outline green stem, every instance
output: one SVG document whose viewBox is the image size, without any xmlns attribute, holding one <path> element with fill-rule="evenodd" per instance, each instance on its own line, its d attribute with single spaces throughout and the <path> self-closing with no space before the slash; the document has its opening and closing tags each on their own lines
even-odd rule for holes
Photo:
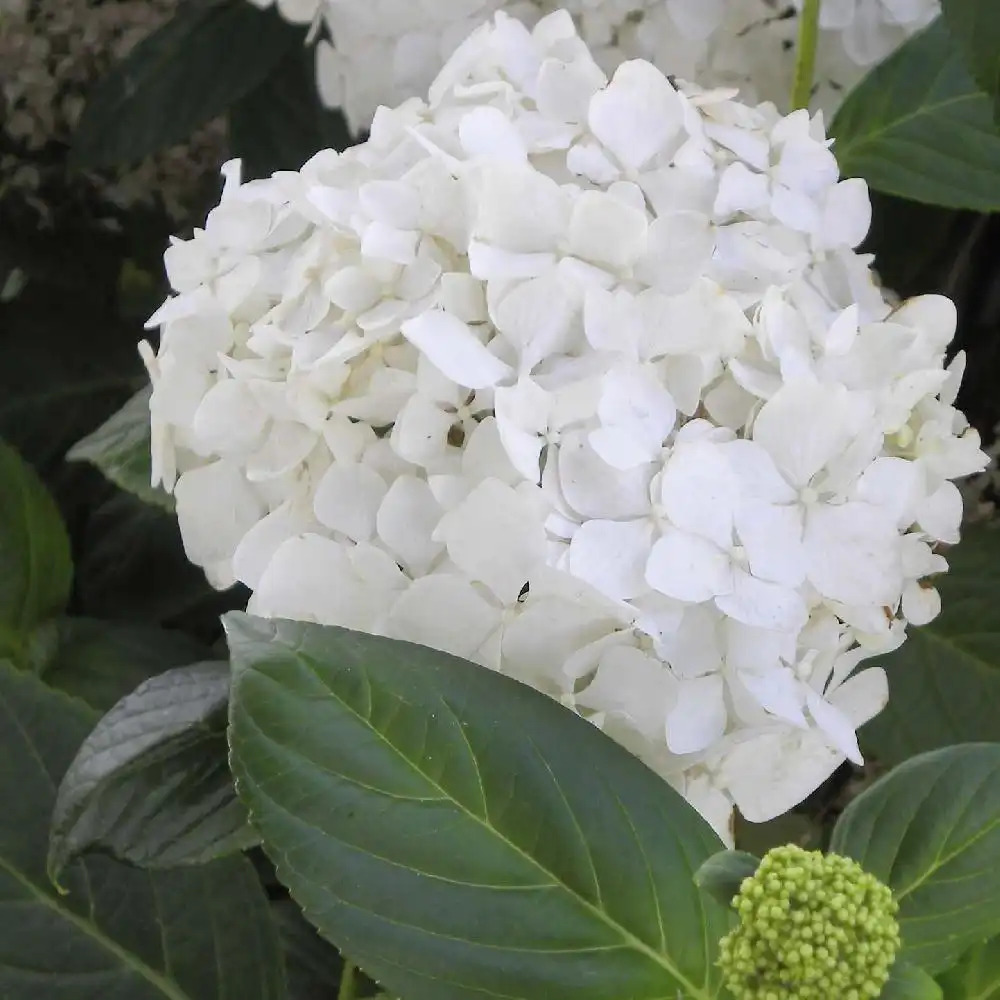
<svg viewBox="0 0 1000 1000">
<path fill-rule="evenodd" d="M 355 976 L 356 966 L 351 962 L 345 959 L 339 985 L 338 994 L 338 1000 L 355 1000 Z"/>
<path fill-rule="evenodd" d="M 819 18 L 821 0 L 804 0 L 803 8 L 800 14 L 797 53 L 791 102 L 791 111 L 807 108 L 811 97 L 813 83 L 818 36 Z"/>
</svg>

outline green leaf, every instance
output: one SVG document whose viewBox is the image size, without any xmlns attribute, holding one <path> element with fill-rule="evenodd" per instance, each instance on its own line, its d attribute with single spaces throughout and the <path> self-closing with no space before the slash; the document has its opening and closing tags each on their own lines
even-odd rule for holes
<svg viewBox="0 0 1000 1000">
<path fill-rule="evenodd" d="M 130 399 L 124 406 L 94 431 L 78 442 L 67 454 L 67 460 L 91 462 L 114 484 L 148 502 L 173 511 L 174 503 L 172 496 L 160 488 L 151 486 L 151 436 L 149 406 L 151 387 L 147 386 Z"/>
<path fill-rule="evenodd" d="M 739 891 L 744 879 L 752 876 L 756 872 L 761 859 L 745 851 L 727 850 L 713 855 L 700 866 L 695 874 L 696 885 L 724 905 L 729 906 Z"/>
<path fill-rule="evenodd" d="M 297 170 L 319 150 L 330 148 L 343 150 L 353 143 L 343 113 L 326 109 L 320 101 L 315 78 L 315 57 L 313 51 L 298 45 L 288 50 L 278 68 L 231 108 L 229 114 L 229 136 L 232 153 L 242 159 L 244 178 L 266 177 L 278 170 Z"/>
<path fill-rule="evenodd" d="M 890 977 L 880 996 L 880 1000 L 943 1000 L 943 993 L 939 984 L 924 970 L 902 960 L 896 960 L 890 972 Z"/>
<path fill-rule="evenodd" d="M 995 112 L 1000 108 L 1000 9 L 994 0 L 942 0 L 942 14 L 951 34 L 964 56 L 965 65 L 982 90 L 993 100 Z"/>
<path fill-rule="evenodd" d="M 843 175 L 863 178 L 875 189 L 917 201 L 985 212 L 1000 209 L 1000 137 L 994 128 L 991 103 L 965 71 L 961 56 L 940 18 L 871 71 L 843 102 L 829 130 L 836 140 L 834 148 Z"/>
<path fill-rule="evenodd" d="M 140 43 L 92 90 L 74 137 L 71 161 L 77 167 L 95 168 L 134 162 L 150 154 L 185 140 L 194 130 L 226 111 L 228 107 L 267 77 L 290 47 L 303 41 L 304 32 L 284 22 L 276 12 L 260 10 L 245 0 L 207 0 L 179 5 L 175 17 Z"/>
<path fill-rule="evenodd" d="M 892 888 L 899 903 L 904 958 L 933 974 L 944 969 L 973 944 L 1000 932 L 1000 866 L 1000 744 L 977 743 L 945 748 L 907 760 L 867 789 L 844 810 L 833 832 L 829 851 L 851 857 Z"/>
<path fill-rule="evenodd" d="M 177 668 L 148 680 L 109 711 L 85 740 L 59 786 L 53 813 L 48 865 L 50 877 L 56 881 L 67 864 L 84 851 L 100 848 L 144 868 L 165 868 L 201 863 L 251 846 L 257 839 L 248 826 L 246 811 L 236 796 L 227 761 L 225 730 L 229 685 L 229 664 L 210 662 Z"/>
<path fill-rule="evenodd" d="M 714 949 L 730 923 L 727 910 L 697 890 L 693 872 L 722 846 L 713 831 L 675 791 L 622 748 L 579 717 L 516 681 L 427 647 L 341 629 L 293 622 L 269 622 L 231 613 L 225 620 L 233 663 L 230 733 L 231 759 L 239 788 L 281 877 L 312 923 L 388 990 L 409 1000 L 478 1000 L 487 995 L 515 998 L 716 997 L 720 986 Z"/>
<path fill-rule="evenodd" d="M 206 630 L 217 631 L 219 615 L 235 607 L 246 606 L 246 591 L 236 588 L 220 593 L 209 585 L 203 573 L 186 558 L 176 517 L 129 494 L 117 493 L 95 511 L 79 534 L 79 552 L 76 568 L 78 611 L 92 617 L 128 619 L 182 626 L 201 635 Z"/>
<path fill-rule="evenodd" d="M 1000 741 L 1000 605 L 996 599 L 1000 589 L 1000 531 L 984 526 L 966 527 L 961 544 L 947 553 L 951 571 L 934 580 L 941 594 L 943 611 L 931 624 L 910 630 L 907 640 L 897 651 L 877 661 L 888 672 L 890 695 L 887 708 L 860 731 L 863 750 L 889 765 L 925 751 L 966 741 Z"/>
<path fill-rule="evenodd" d="M 101 856 L 73 866 L 64 874 L 65 895 L 57 894 L 46 877 L 46 839 L 56 785 L 96 717 L 83 704 L 51 690 L 32 675 L 0 664 L 0 893 L 0 995 L 6 1000 L 280 1000 L 285 994 L 277 937 L 264 895 L 249 863 L 243 858 L 226 859 L 191 871 L 148 873 Z"/>
<path fill-rule="evenodd" d="M 75 617 L 58 619 L 49 626 L 54 629 L 47 655 L 35 667 L 46 683 L 86 702 L 93 708 L 104 712 L 150 677 L 172 668 L 209 658 L 208 648 L 183 633 L 147 625 Z"/>
<path fill-rule="evenodd" d="M 69 598 L 73 569 L 68 536 L 56 505 L 35 473 L 10 446 L 0 442 L 0 634 L 5 633 L 15 650 L 36 626 L 63 610 Z"/>
<path fill-rule="evenodd" d="M 952 968 L 939 977 L 944 993 L 945 1000 L 1000 1000 L 1000 938 L 993 938 L 974 947 Z"/>
<path fill-rule="evenodd" d="M 343 963 L 342 958 L 333 946 L 319 936 L 315 929 L 306 921 L 298 907 L 291 899 L 272 901 L 272 910 L 278 929 L 283 951 L 288 987 L 289 1000 L 332 1000 L 337 997 Z"/>
</svg>

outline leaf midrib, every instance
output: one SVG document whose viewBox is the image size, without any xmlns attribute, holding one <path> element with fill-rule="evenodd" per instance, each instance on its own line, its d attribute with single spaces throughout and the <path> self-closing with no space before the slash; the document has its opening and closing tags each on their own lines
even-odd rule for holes
<svg viewBox="0 0 1000 1000">
<path fill-rule="evenodd" d="M 299 651 L 297 659 L 348 713 L 352 715 L 400 759 L 472 821 L 482 827 L 575 899 L 585 910 L 619 935 L 628 946 L 644 955 L 666 971 L 696 1000 L 714 1000 L 715 994 L 704 991 L 692 983 L 660 953 L 641 940 L 599 908 L 573 890 L 555 873 L 549 870 L 495 827 L 469 809 L 429 775 L 424 772 L 396 746 L 369 720 L 343 699 L 323 678 L 309 657 Z M 481 783 L 481 772 L 478 760 L 470 749 L 470 755 Z M 367 671 L 360 667 L 370 685 Z"/>
<path fill-rule="evenodd" d="M 5 858 L 0 855 L 0 871 L 6 872 L 29 893 L 37 902 L 51 910 L 70 923 L 116 958 L 124 966 L 136 973 L 157 989 L 169 1000 L 196 1000 L 192 996 L 101 931 L 97 926 L 61 905 L 52 896 L 41 889 L 29 878 L 24 875 Z"/>
</svg>

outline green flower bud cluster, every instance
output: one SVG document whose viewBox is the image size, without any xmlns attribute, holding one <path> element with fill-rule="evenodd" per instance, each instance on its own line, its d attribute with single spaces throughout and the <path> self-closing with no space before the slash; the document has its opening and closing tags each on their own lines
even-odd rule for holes
<svg viewBox="0 0 1000 1000">
<path fill-rule="evenodd" d="M 898 905 L 889 888 L 848 858 L 788 845 L 769 850 L 754 875 L 745 879 L 733 902 L 740 924 L 720 942 L 720 964 L 727 988 L 737 1000 L 864 1000 L 879 997 L 899 947 Z"/>
</svg>

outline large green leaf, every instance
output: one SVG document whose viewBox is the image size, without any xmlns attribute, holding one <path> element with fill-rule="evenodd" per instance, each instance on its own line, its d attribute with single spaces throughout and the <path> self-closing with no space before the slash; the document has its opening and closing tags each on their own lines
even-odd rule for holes
<svg viewBox="0 0 1000 1000">
<path fill-rule="evenodd" d="M 232 613 L 225 620 L 234 665 L 229 747 L 237 782 L 281 878 L 316 926 L 389 990 L 410 1000 L 478 1000 L 487 995 L 515 998 L 707 998 L 719 995 L 715 945 L 728 928 L 728 910 L 698 891 L 693 873 L 721 844 L 709 826 L 660 778 L 588 723 L 525 685 L 424 646 L 319 625 L 263 621 Z"/>
<path fill-rule="evenodd" d="M 83 704 L 51 690 L 32 675 L 0 664 L 0 887 L 0 997 L 10 1000 L 282 1000 L 284 983 L 275 929 L 262 891 L 250 865 L 242 858 L 226 859 L 189 872 L 147 873 L 101 856 L 73 866 L 64 873 L 65 894 L 56 893 L 46 877 L 46 847 L 49 819 L 57 783 L 96 717 Z"/>
<path fill-rule="evenodd" d="M 170 670 L 143 683 L 108 712 L 85 740 L 59 786 L 53 813 L 48 866 L 54 880 L 70 861 L 84 851 L 100 848 L 141 867 L 160 868 L 197 864 L 246 848 L 257 841 L 248 825 L 246 811 L 236 796 L 227 761 L 225 725 L 229 686 L 228 663 L 205 662 Z"/>
<path fill-rule="evenodd" d="M 942 12 L 951 34 L 963 52 L 966 66 L 984 92 L 993 99 L 995 109 L 1000 108 L 1000 7 L 995 0 L 942 0 Z"/>
<path fill-rule="evenodd" d="M 946 968 L 970 946 L 1000 932 L 1000 865 L 1000 744 L 979 743 L 948 747 L 910 759 L 875 783 L 848 806 L 834 829 L 829 850 L 856 859 L 862 866 L 891 887 L 899 903 L 904 958 L 933 974 Z"/>
<path fill-rule="evenodd" d="M 161 488 L 151 486 L 151 437 L 149 403 L 152 388 L 148 386 L 140 391 L 98 428 L 74 445 L 66 455 L 70 461 L 87 461 L 95 465 L 113 483 L 143 500 L 172 510 L 174 506 L 173 497 Z"/>
<path fill-rule="evenodd" d="M 290 47 L 304 40 L 304 32 L 284 22 L 275 11 L 263 11 L 244 0 L 203 0 L 179 5 L 176 16 L 135 47 L 93 90 L 81 117 L 74 139 L 71 162 L 80 167 L 100 167 L 132 162 L 186 139 L 196 128 L 218 116 L 266 77 Z"/>
<path fill-rule="evenodd" d="M 327 110 L 320 101 L 315 78 L 315 56 L 311 49 L 298 46 L 288 50 L 276 70 L 231 107 L 229 114 L 229 136 L 232 153 L 242 159 L 244 178 L 269 176 L 277 170 L 296 170 L 319 150 L 329 148 L 342 150 L 353 142 L 342 112 Z"/>
<path fill-rule="evenodd" d="M 994 938 L 972 948 L 954 967 L 943 974 L 940 978 L 945 1000 L 1000 1000 L 1000 938 Z"/>
<path fill-rule="evenodd" d="M 0 644 L 10 652 L 19 652 L 31 631 L 41 623 L 63 610 L 69 598 L 73 570 L 69 540 L 58 509 L 36 474 L 12 448 L 0 441 Z"/>
<path fill-rule="evenodd" d="M 150 677 L 176 667 L 211 657 L 207 647 L 181 632 L 149 625 L 74 617 L 59 619 L 46 626 L 50 632 L 39 645 L 45 647 L 43 657 L 33 665 L 48 684 L 83 700 L 93 708 L 104 712 Z"/>
<path fill-rule="evenodd" d="M 1000 532 L 989 527 L 967 527 L 962 543 L 947 553 L 951 571 L 935 580 L 942 597 L 943 610 L 939 617 L 922 628 L 911 628 L 906 642 L 901 648 L 878 662 L 888 672 L 890 696 L 887 708 L 860 732 L 864 750 L 890 765 L 925 751 L 966 741 L 1000 741 Z"/>
<path fill-rule="evenodd" d="M 943 206 L 989 212 L 1000 209 L 1000 137 L 994 127 L 991 104 L 965 70 L 961 57 L 941 18 L 872 70 L 843 102 L 831 126 L 835 151 L 843 175 L 863 177 L 873 188 L 906 198 Z"/>
<path fill-rule="evenodd" d="M 890 972 L 890 977 L 880 996 L 880 1000 L 943 1000 L 943 993 L 941 987 L 929 974 L 919 967 L 897 959 Z"/>
</svg>

